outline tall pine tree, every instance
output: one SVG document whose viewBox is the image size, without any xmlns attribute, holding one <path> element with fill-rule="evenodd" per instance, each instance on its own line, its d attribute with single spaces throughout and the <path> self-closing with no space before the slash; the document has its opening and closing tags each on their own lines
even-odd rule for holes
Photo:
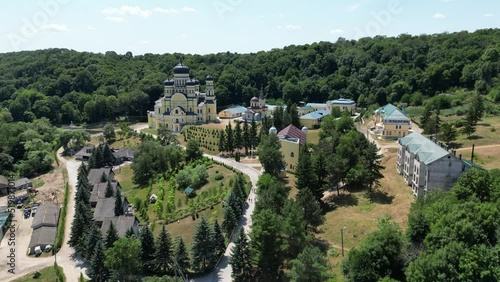
<svg viewBox="0 0 500 282">
<path fill-rule="evenodd" d="M 233 208 L 230 207 L 232 206 L 226 205 L 223 210 L 223 217 L 222 228 L 227 238 L 230 238 L 230 236 L 234 229 L 238 225 L 236 216 L 234 213 Z"/>
<path fill-rule="evenodd" d="M 211 239 L 212 235 L 211 236 L 212 231 L 206 219 L 203 216 L 201 220 L 197 225 L 193 240 L 191 252 L 192 252 L 192 265 L 195 270 L 201 271 L 205 271 L 209 267 L 211 262 L 214 255 L 214 247 Z"/>
<path fill-rule="evenodd" d="M 243 139 L 241 125 L 240 121 L 236 121 L 236 123 L 234 133 L 234 148 L 240 150 L 243 146 L 243 142 L 242 137 Z"/>
<path fill-rule="evenodd" d="M 221 155 L 223 152 L 225 152 L 226 148 L 226 141 L 225 132 L 224 130 L 220 130 L 219 132 L 219 136 L 218 149 Z"/>
<path fill-rule="evenodd" d="M 162 225 L 162 229 L 156 241 L 156 250 L 154 254 L 154 260 L 155 270 L 159 273 L 163 274 L 169 271 L 171 267 L 173 253 L 172 250 L 172 244 L 170 235 L 167 231 L 165 225 Z"/>
<path fill-rule="evenodd" d="M 252 117 L 252 120 L 250 130 L 250 138 L 251 142 L 250 143 L 250 147 L 251 149 L 255 149 L 257 146 L 259 141 L 258 138 L 258 131 L 256 122 L 254 117 Z"/>
<path fill-rule="evenodd" d="M 111 182 L 108 180 L 105 192 L 105 197 L 108 198 L 113 197 L 114 195 L 114 194 Z"/>
<path fill-rule="evenodd" d="M 86 240 L 87 234 L 89 230 L 88 226 L 94 225 L 93 220 L 93 216 L 91 210 L 89 206 L 83 202 L 77 202 L 75 210 L 74 217 L 71 227 L 71 231 L 70 236 L 69 245 L 74 248 L 77 253 L 83 254 L 86 246 Z"/>
<path fill-rule="evenodd" d="M 153 263 L 155 251 L 155 243 L 153 235 L 149 227 L 149 225 L 144 226 L 140 231 L 140 236 L 139 236 L 141 243 L 141 257 L 143 268 L 146 273 L 150 272 L 153 268 Z"/>
<path fill-rule="evenodd" d="M 217 219 L 214 222 L 212 236 L 211 240 L 213 245 L 214 245 L 214 264 L 224 253 L 226 248 L 224 236 L 223 237 L 222 231 Z"/>
<path fill-rule="evenodd" d="M 250 131 L 247 120 L 246 119 L 244 120 L 242 138 L 243 146 L 245 150 L 245 155 L 248 155 L 249 151 L 250 147 L 251 149 L 251 144 Z"/>
<path fill-rule="evenodd" d="M 116 192 L 115 201 L 115 205 L 114 212 L 115 216 L 119 216 L 124 214 L 123 201 L 122 196 L 119 188 L 118 190 L 117 188 Z"/>
<path fill-rule="evenodd" d="M 175 256 L 177 263 L 181 269 L 184 273 L 189 269 L 190 265 L 189 255 L 183 240 L 182 237 L 179 237 L 175 251 Z"/>
<path fill-rule="evenodd" d="M 295 173 L 296 179 L 295 185 L 297 189 L 301 190 L 306 189 L 310 189 L 311 181 L 311 172 L 312 162 L 311 155 L 308 149 L 307 145 L 304 145 L 302 152 L 300 153 L 298 162 Z"/>
<path fill-rule="evenodd" d="M 230 121 L 226 127 L 226 135 L 225 133 L 226 138 L 225 147 L 225 151 L 229 152 L 230 154 L 233 153 L 233 152 L 235 148 L 234 136 L 231 124 L 231 122 Z"/>
<path fill-rule="evenodd" d="M 110 270 L 105 266 L 105 256 L 104 247 L 102 241 L 100 241 L 96 244 L 92 259 L 90 260 L 89 273 L 89 277 L 92 278 L 92 281 L 99 282 L 107 282 L 110 276 Z"/>
<path fill-rule="evenodd" d="M 110 226 L 106 233 L 105 244 L 106 249 L 113 247 L 114 242 L 118 240 L 119 238 L 117 231 L 113 223 L 114 222 L 110 222 Z"/>
<path fill-rule="evenodd" d="M 96 250 L 96 246 L 101 242 L 102 242 L 102 236 L 101 232 L 97 227 L 95 224 L 91 224 L 88 228 L 91 230 L 87 232 L 89 233 L 86 237 L 86 243 L 85 250 L 83 254 L 85 259 L 87 260 L 91 260 L 92 259 L 94 255 L 94 251 Z"/>
<path fill-rule="evenodd" d="M 248 239 L 244 231 L 244 227 L 239 230 L 237 241 L 236 240 L 235 245 L 231 250 L 231 255 L 229 261 L 232 267 L 232 277 L 234 281 L 238 281 L 247 282 L 254 281 L 253 276 L 252 255 Z"/>
</svg>

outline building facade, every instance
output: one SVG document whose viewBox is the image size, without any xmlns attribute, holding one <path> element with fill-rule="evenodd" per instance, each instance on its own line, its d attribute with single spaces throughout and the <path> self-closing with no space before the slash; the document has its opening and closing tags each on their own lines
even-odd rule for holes
<svg viewBox="0 0 500 282">
<path fill-rule="evenodd" d="M 292 125 L 290 125 L 278 132 L 274 126 L 269 130 L 269 134 L 276 134 L 280 141 L 281 147 L 281 151 L 284 157 L 284 160 L 286 164 L 285 170 L 288 171 L 295 172 L 296 167 L 298 163 L 299 157 L 303 147 L 307 141 L 307 133 L 308 129 L 303 126 L 302 130 Z"/>
<path fill-rule="evenodd" d="M 331 112 L 332 108 L 337 108 L 342 112 L 346 111 L 353 115 L 356 113 L 356 102 L 350 99 L 342 98 L 340 98 L 335 100 L 329 101 L 327 101 L 327 110 Z"/>
<path fill-rule="evenodd" d="M 251 98 L 250 102 L 250 106 L 247 109 L 243 114 L 242 119 L 247 121 L 248 122 L 254 120 L 258 122 L 265 118 L 265 117 L 270 116 L 270 110 L 269 112 L 268 107 L 265 103 L 263 88 L 261 86 L 260 94 L 258 98 L 256 97 Z"/>
<path fill-rule="evenodd" d="M 373 118 L 375 125 L 375 132 L 379 135 L 384 139 L 395 139 L 407 136 L 411 128 L 411 122 L 409 118 L 400 110 L 392 104 L 388 104 L 381 108 L 377 109 L 374 113 Z"/>
<path fill-rule="evenodd" d="M 461 155 L 457 158 L 454 151 L 450 152 L 444 148 L 442 143 L 437 144 L 419 133 L 414 132 L 398 140 L 399 145 L 397 159 L 397 172 L 402 175 L 406 184 L 412 187 L 412 191 L 415 196 L 424 197 L 427 192 L 437 189 L 448 189 L 453 186 L 461 174 L 473 167 L 471 163 L 461 159 Z"/>
<path fill-rule="evenodd" d="M 164 80 L 164 95 L 155 102 L 154 110 L 148 112 L 148 124 L 150 128 L 157 129 L 160 125 L 164 125 L 171 130 L 176 133 L 180 132 L 185 125 L 192 125 L 213 122 L 217 122 L 217 104 L 214 87 L 214 79 L 210 75 L 206 77 L 206 93 L 200 93 L 200 84 L 198 80 L 190 78 L 189 68 L 181 63 L 173 67 L 174 79 Z"/>
<path fill-rule="evenodd" d="M 330 115 L 331 111 L 323 110 L 318 110 L 307 114 L 300 117 L 300 121 L 301 125 L 306 127 L 310 129 L 315 129 L 320 127 L 321 122 L 324 117 Z"/>
</svg>

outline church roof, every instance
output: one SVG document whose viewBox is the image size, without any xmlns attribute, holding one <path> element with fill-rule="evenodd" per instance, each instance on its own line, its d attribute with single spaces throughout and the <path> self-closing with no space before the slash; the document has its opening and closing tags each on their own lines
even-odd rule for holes
<svg viewBox="0 0 500 282">
<path fill-rule="evenodd" d="M 281 138 L 290 139 L 298 139 L 301 145 L 306 143 L 306 134 L 301 130 L 293 125 L 290 125 L 278 132 L 277 136 Z"/>
<path fill-rule="evenodd" d="M 189 72 L 189 67 L 186 67 L 188 66 L 181 64 L 183 63 L 180 63 L 174 67 L 173 70 L 174 74 L 188 74 Z"/>
<path fill-rule="evenodd" d="M 258 102 L 259 100 L 259 98 L 255 97 L 251 98 L 251 101 L 254 102 Z"/>
</svg>

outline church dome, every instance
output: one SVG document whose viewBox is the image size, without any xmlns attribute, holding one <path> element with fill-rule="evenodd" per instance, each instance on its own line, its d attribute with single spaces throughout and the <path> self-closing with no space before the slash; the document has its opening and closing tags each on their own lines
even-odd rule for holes
<svg viewBox="0 0 500 282">
<path fill-rule="evenodd" d="M 170 85 L 174 85 L 174 81 L 172 80 L 167 80 L 169 79 L 166 80 L 162 83 L 166 86 Z"/>
<path fill-rule="evenodd" d="M 211 75 L 207 75 L 209 76 L 206 76 L 206 81 L 213 81 L 214 79 Z"/>
<path fill-rule="evenodd" d="M 269 130 L 270 135 L 272 133 L 276 134 L 277 132 L 277 131 L 276 127 L 272 126 Z"/>
<path fill-rule="evenodd" d="M 309 129 L 305 126 L 303 126 L 301 130 L 305 132 L 309 131 L 307 130 Z"/>
<path fill-rule="evenodd" d="M 181 64 L 183 63 L 180 63 L 174 67 L 173 70 L 174 74 L 189 74 L 189 67 L 186 67 L 188 66 Z"/>
<path fill-rule="evenodd" d="M 259 98 L 255 97 L 254 96 L 251 100 L 251 102 L 258 102 L 259 100 Z"/>
</svg>

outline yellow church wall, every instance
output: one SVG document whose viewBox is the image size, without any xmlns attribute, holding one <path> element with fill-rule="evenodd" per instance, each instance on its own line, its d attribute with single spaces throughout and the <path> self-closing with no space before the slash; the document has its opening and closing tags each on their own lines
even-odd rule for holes
<svg viewBox="0 0 500 282">
<path fill-rule="evenodd" d="M 409 125 L 407 124 L 397 124 L 399 125 L 391 124 L 384 124 L 384 127 L 382 133 L 382 137 L 385 138 L 396 138 L 403 137 L 409 134 Z"/>
<path fill-rule="evenodd" d="M 280 140 L 281 142 L 281 152 L 283 153 L 284 159 L 286 163 L 286 170 L 289 171 L 294 172 L 298 163 L 299 156 L 301 145 L 298 143 L 288 141 L 284 140 Z"/>
</svg>

